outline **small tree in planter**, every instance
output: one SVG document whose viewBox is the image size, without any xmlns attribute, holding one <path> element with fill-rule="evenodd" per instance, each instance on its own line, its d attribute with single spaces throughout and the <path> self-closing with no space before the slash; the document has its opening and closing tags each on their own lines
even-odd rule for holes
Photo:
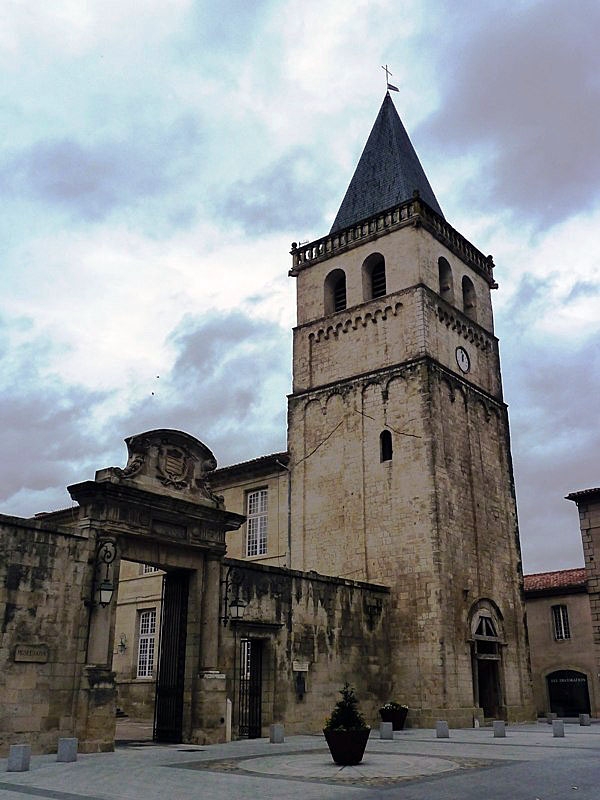
<svg viewBox="0 0 600 800">
<path fill-rule="evenodd" d="M 403 730 L 405 721 L 408 713 L 408 706 L 391 701 L 386 703 L 378 710 L 382 721 L 387 722 L 392 722 L 393 726 L 393 730 Z"/>
<path fill-rule="evenodd" d="M 342 766 L 359 764 L 362 760 L 370 732 L 370 728 L 358 708 L 358 701 L 353 688 L 346 682 L 340 691 L 342 698 L 336 703 L 330 718 L 327 719 L 323 730 L 333 761 L 337 764 Z"/>
</svg>

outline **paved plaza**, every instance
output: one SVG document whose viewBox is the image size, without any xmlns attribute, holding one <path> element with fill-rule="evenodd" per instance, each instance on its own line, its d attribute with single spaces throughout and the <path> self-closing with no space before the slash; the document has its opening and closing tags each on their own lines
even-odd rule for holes
<svg viewBox="0 0 600 800">
<path fill-rule="evenodd" d="M 437 800 L 510 800 L 598 800 L 600 796 L 600 724 L 585 727 L 567 723 L 564 738 L 554 738 L 550 724 L 541 723 L 508 727 L 506 738 L 494 738 L 490 728 L 451 731 L 450 739 L 438 740 L 432 730 L 411 730 L 395 733 L 393 740 L 381 740 L 377 730 L 373 731 L 362 763 L 356 767 L 339 768 L 331 760 L 323 736 L 289 736 L 283 744 L 271 744 L 267 739 L 247 740 L 203 747 L 184 745 L 154 745 L 140 740 L 122 740 L 113 754 L 80 755 L 76 763 L 57 763 L 56 756 L 33 756 L 29 772 L 6 772 L 6 759 L 0 762 L 0 800 L 25 800 L 29 797 L 53 800 L 238 800 L 376 800 Z"/>
</svg>

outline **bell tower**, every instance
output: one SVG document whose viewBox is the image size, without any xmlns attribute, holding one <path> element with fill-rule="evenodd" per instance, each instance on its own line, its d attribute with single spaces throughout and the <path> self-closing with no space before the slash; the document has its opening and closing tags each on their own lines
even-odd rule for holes
<svg viewBox="0 0 600 800">
<path fill-rule="evenodd" d="M 494 332 L 490 289 L 495 289 L 492 258 L 481 253 L 446 221 L 388 92 L 384 100 L 329 235 L 308 244 L 292 246 L 292 275 L 297 281 L 297 325 L 294 330 L 293 387 L 288 409 L 288 433 L 291 469 L 291 567 L 390 585 L 395 638 L 390 644 L 394 662 L 395 698 L 410 705 L 413 724 L 429 724 L 441 715 L 454 724 L 471 724 L 473 716 L 521 719 L 533 716 L 521 593 L 521 563 L 506 406 L 503 401 L 497 338 Z"/>
</svg>

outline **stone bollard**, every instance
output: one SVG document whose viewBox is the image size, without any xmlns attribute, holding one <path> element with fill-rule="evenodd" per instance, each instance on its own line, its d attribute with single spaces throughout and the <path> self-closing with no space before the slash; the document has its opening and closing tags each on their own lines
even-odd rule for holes
<svg viewBox="0 0 600 800">
<path fill-rule="evenodd" d="M 380 739 L 385 740 L 393 740 L 393 722 L 380 722 Z"/>
<path fill-rule="evenodd" d="M 73 762 L 77 761 L 78 738 L 59 738 L 58 743 L 57 758 L 57 762 Z"/>
<path fill-rule="evenodd" d="M 564 729 L 564 721 L 556 719 L 552 721 L 553 737 L 557 738 L 561 738 L 565 736 Z"/>
<path fill-rule="evenodd" d="M 579 722 L 580 726 L 591 726 L 591 720 L 590 715 L 586 713 L 583 713 L 579 715 Z"/>
<path fill-rule="evenodd" d="M 284 743 L 284 728 L 283 724 L 272 724 L 270 727 L 270 742 L 275 744 Z"/>
<path fill-rule="evenodd" d="M 436 738 L 440 739 L 441 738 L 450 738 L 448 722 L 439 719 L 436 723 Z"/>
<path fill-rule="evenodd" d="M 506 724 L 504 720 L 493 720 L 493 734 L 494 738 L 506 738 Z"/>
<path fill-rule="evenodd" d="M 546 715 L 546 719 L 548 724 L 550 725 L 557 717 L 557 713 L 553 712 L 548 712 Z"/>
<path fill-rule="evenodd" d="M 31 746 L 27 744 L 15 744 L 10 746 L 7 768 L 7 772 L 21 772 L 28 771 L 30 767 L 31 750 Z"/>
</svg>

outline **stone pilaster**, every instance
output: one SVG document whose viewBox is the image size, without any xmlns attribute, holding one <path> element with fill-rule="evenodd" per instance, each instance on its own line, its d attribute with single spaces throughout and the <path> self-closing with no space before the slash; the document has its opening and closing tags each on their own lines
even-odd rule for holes
<svg viewBox="0 0 600 800">
<path fill-rule="evenodd" d="M 86 665 L 84 669 L 78 700 L 77 723 L 77 737 L 79 741 L 79 752 L 84 753 L 109 752 L 114 750 L 114 745 L 116 718 L 116 695 L 115 674 L 109 667 Z"/>
</svg>

